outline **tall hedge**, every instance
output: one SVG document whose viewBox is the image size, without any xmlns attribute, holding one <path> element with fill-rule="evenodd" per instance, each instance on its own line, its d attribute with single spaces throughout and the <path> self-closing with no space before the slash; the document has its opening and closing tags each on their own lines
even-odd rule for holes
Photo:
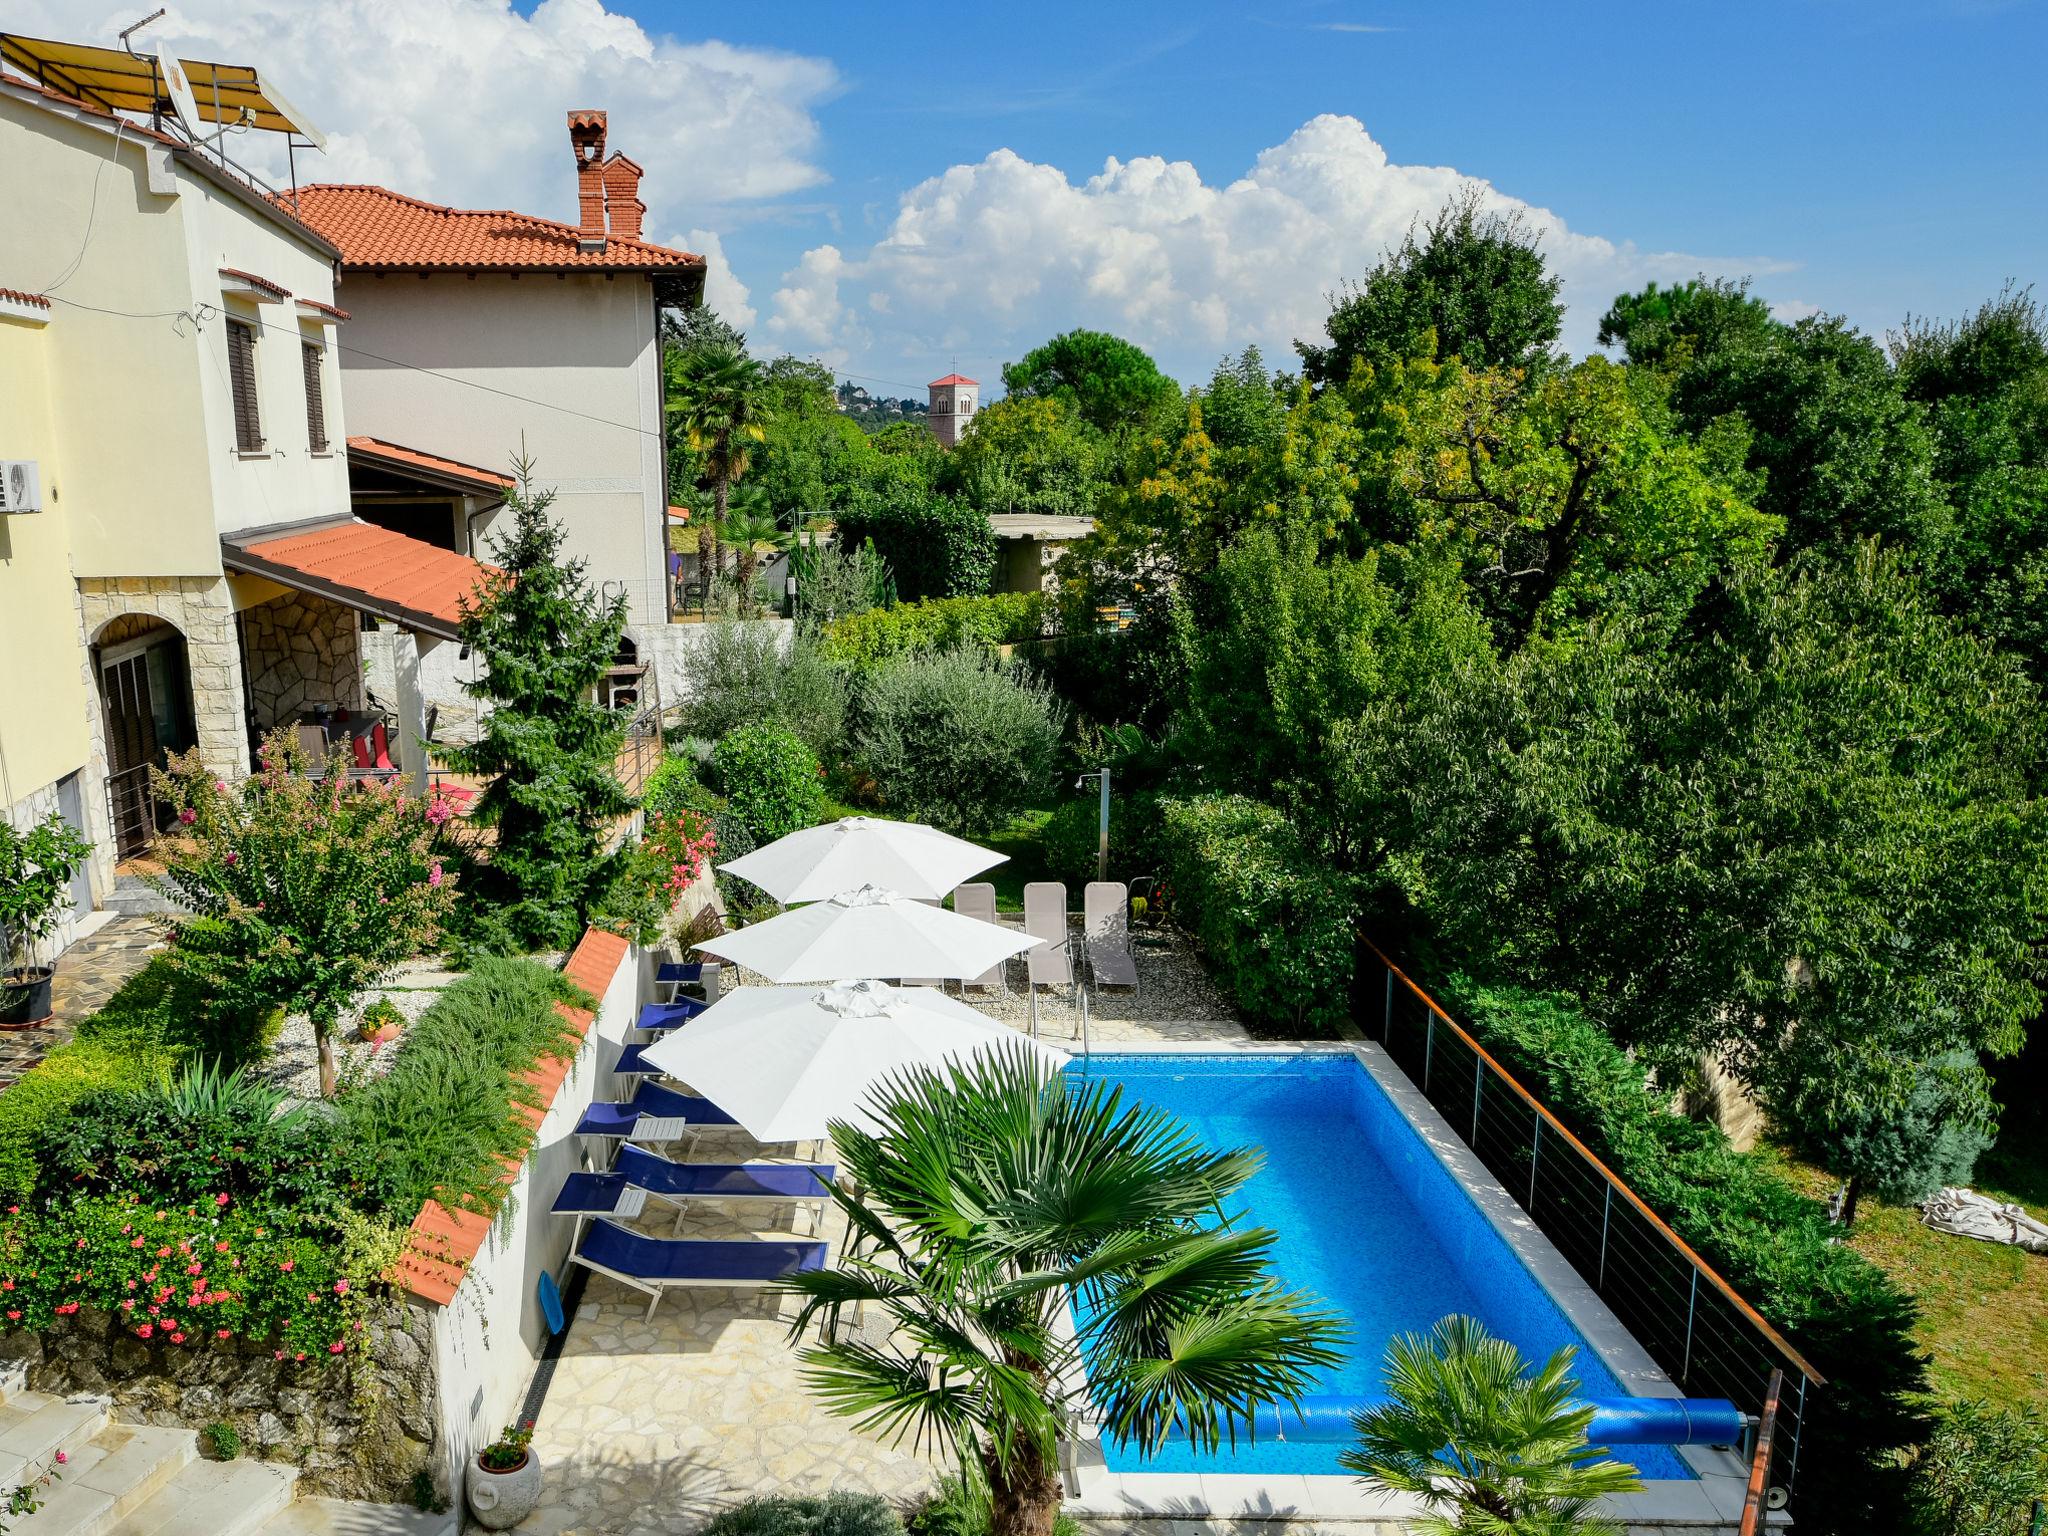
<svg viewBox="0 0 2048 1536">
<path fill-rule="evenodd" d="M 1767 1154 L 1737 1152 L 1717 1127 L 1671 1113 L 1669 1097 L 1646 1081 L 1644 1070 L 1597 1025 L 1554 996 L 1454 982 L 1445 1003 L 1497 1058 L 1541 1095 L 1546 1103 L 1829 1379 L 1811 1400 L 1801 1446 L 1794 1512 L 1801 1532 L 1878 1533 L 1910 1530 L 1906 1476 L 1898 1452 L 1923 1440 L 1927 1427 L 1915 1399 L 1928 1389 L 1923 1362 L 1911 1340 L 1918 1304 L 1873 1264 L 1840 1243 L 1821 1203 L 1798 1192 Z"/>
<path fill-rule="evenodd" d="M 980 596 L 943 597 L 873 609 L 836 619 L 823 631 L 822 648 L 828 658 L 864 667 L 903 654 L 964 648 L 994 652 L 1004 645 L 1036 638 L 1044 628 L 1047 604 L 1041 593 L 1003 593 Z"/>
<path fill-rule="evenodd" d="M 1312 856 L 1292 824 L 1273 807 L 1239 795 L 1161 800 L 1159 842 L 1173 917 L 1197 938 L 1213 976 L 1253 1027 L 1276 1037 L 1334 1036 L 1348 1018 L 1356 949 L 1357 899 L 1353 883 Z"/>
<path fill-rule="evenodd" d="M 889 568 L 899 600 L 910 601 L 924 598 L 987 594 L 996 569 L 996 541 L 988 517 L 976 508 L 940 494 L 920 496 L 906 492 L 892 500 L 845 510 L 837 518 L 837 539 L 842 548 L 856 548 L 869 539 Z"/>
</svg>

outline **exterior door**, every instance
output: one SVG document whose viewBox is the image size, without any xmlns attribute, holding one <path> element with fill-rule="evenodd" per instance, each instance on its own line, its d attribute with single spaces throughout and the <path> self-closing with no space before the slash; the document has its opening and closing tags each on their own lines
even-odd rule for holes
<svg viewBox="0 0 2048 1536">
<path fill-rule="evenodd" d="M 157 707 L 153 700 L 148 649 L 102 663 L 101 679 L 109 769 L 108 786 L 113 831 L 118 858 L 138 856 L 147 846 L 156 831 L 148 770 L 158 760 Z"/>
<path fill-rule="evenodd" d="M 90 835 L 85 818 L 81 774 L 74 772 L 59 782 L 57 794 L 59 813 L 65 822 L 82 837 L 90 841 Z M 69 889 L 75 916 L 83 917 L 93 909 L 90 866 L 85 863 L 74 872 Z"/>
</svg>

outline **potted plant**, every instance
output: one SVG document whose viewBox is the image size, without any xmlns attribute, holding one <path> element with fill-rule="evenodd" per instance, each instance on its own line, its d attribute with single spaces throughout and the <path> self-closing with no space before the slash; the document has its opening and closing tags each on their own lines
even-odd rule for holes
<svg viewBox="0 0 2048 1536">
<path fill-rule="evenodd" d="M 518 1524 L 537 1506 L 542 1484 L 540 1467 L 530 1448 L 534 1424 L 529 1420 L 515 1426 L 506 1426 L 499 1438 L 479 1450 L 469 1470 L 466 1482 L 467 1500 L 478 1523 L 488 1530 L 503 1530 Z"/>
<path fill-rule="evenodd" d="M 360 1039 L 366 1044 L 387 1044 L 399 1037 L 405 1022 L 400 1010 L 386 997 L 379 997 L 364 1009 L 358 1019 L 357 1032 Z"/>
<path fill-rule="evenodd" d="M 54 813 L 24 833 L 0 819 L 0 967 L 0 1028 L 28 1028 L 47 1022 L 51 1015 L 51 967 L 37 964 L 37 950 L 51 938 L 63 918 L 72 878 L 91 856 L 91 844 Z"/>
</svg>

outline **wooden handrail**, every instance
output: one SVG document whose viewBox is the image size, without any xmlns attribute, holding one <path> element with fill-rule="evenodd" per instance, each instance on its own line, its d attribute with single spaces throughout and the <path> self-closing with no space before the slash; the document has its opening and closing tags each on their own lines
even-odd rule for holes
<svg viewBox="0 0 2048 1536">
<path fill-rule="evenodd" d="M 1767 1503 L 1766 1496 L 1769 1466 L 1773 1448 L 1784 1377 L 1781 1369 L 1773 1368 L 1768 1384 L 1766 1398 L 1747 1482 L 1740 1536 L 1759 1536 Z"/>
<path fill-rule="evenodd" d="M 1826 1379 L 1720 1275 L 1536 1097 L 1510 1073 L 1370 939 L 1361 933 L 1358 937 L 1377 958 L 1544 1121 L 1599 1172 L 1608 1184 L 1692 1264 L 1702 1277 L 1748 1320 L 1816 1387 L 1826 1385 Z"/>
</svg>

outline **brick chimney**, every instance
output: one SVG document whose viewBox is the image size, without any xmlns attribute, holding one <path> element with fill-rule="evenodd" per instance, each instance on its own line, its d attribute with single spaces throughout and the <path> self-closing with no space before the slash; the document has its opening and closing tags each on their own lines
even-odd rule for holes
<svg viewBox="0 0 2048 1536">
<path fill-rule="evenodd" d="M 644 173 L 642 168 L 621 153 L 614 153 L 603 167 L 603 183 L 609 232 L 612 236 L 640 240 L 646 207 L 637 195 L 637 188 Z"/>
<path fill-rule="evenodd" d="M 586 250 L 602 250 L 606 238 L 604 153 L 606 141 L 606 113 L 600 110 L 570 110 L 566 117 L 578 173 L 579 247 Z"/>
</svg>

